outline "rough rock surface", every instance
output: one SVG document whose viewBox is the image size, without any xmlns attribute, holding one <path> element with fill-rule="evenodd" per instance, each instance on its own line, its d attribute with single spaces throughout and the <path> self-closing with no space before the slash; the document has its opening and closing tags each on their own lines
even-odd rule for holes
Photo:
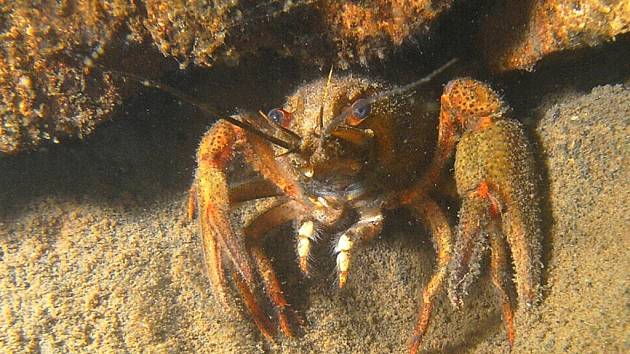
<svg viewBox="0 0 630 354">
<path fill-rule="evenodd" d="M 481 47 L 489 67 L 496 71 L 516 70 L 533 70 L 534 66 L 540 59 L 553 53 L 580 48 L 596 46 L 608 41 L 614 41 L 617 36 L 630 32 L 630 3 L 625 0 L 615 0 L 611 1 L 593 0 L 566 1 L 561 0 L 500 1 L 493 9 L 480 34 Z"/>
<path fill-rule="evenodd" d="M 360 62 L 366 66 L 368 59 L 382 58 L 410 35 L 426 30 L 439 14 L 450 7 L 452 0 L 372 1 L 362 3 L 330 1 L 207 1 L 149 0 L 143 1 L 113 0 L 102 2 L 83 0 L 29 2 L 0 1 L 0 153 L 11 154 L 35 148 L 47 141 L 57 142 L 67 137 L 81 138 L 90 134 L 98 124 L 108 119 L 118 102 L 120 90 L 111 77 L 86 66 L 84 57 L 110 68 L 140 73 L 154 77 L 165 71 L 161 56 L 174 57 L 184 68 L 191 63 L 209 68 L 218 62 L 237 65 L 242 57 L 253 54 L 293 56 L 311 65 L 322 65 L 327 62 L 337 62 L 344 66 Z"/>
<path fill-rule="evenodd" d="M 436 51 L 456 55 L 479 42 L 487 65 L 496 70 L 529 69 L 541 58 L 557 51 L 595 45 L 630 31 L 630 8 L 625 0 L 608 1 L 588 0 L 570 2 L 550 0 L 512 1 L 491 6 L 480 0 L 461 1 L 455 7 L 452 0 L 387 0 L 351 1 L 312 0 L 254 1 L 112 0 L 97 2 L 86 0 L 34 2 L 0 1 L 0 154 L 12 154 L 37 148 L 48 141 L 56 142 L 90 135 L 97 125 L 110 118 L 121 96 L 127 96 L 129 87 L 98 70 L 87 70 L 85 58 L 111 68 L 158 77 L 168 69 L 175 70 L 174 60 L 183 68 L 191 64 L 207 68 L 223 63 L 234 65 L 251 56 L 290 56 L 310 67 L 322 67 L 333 63 L 338 67 L 378 67 L 394 54 L 406 51 L 420 53 L 431 47 Z M 471 40 L 484 22 L 479 41 Z M 447 36 L 434 35 L 439 26 Z M 434 25 L 444 18 L 448 20 L 443 26 Z M 171 59 L 169 68 L 164 57 Z"/>
<path fill-rule="evenodd" d="M 47 141 L 57 142 L 66 137 L 83 137 L 89 135 L 97 125 L 108 118 L 119 102 L 119 92 L 111 76 L 88 72 L 83 58 L 130 44 L 130 47 L 139 46 L 145 33 L 142 26 L 135 3 L 117 0 L 96 2 L 83 0 L 45 1 L 35 3 L 16 1 L 0 1 L 0 153 L 11 154 L 32 149 Z M 118 58 L 119 63 L 139 54 L 130 48 L 126 58 Z"/>
</svg>

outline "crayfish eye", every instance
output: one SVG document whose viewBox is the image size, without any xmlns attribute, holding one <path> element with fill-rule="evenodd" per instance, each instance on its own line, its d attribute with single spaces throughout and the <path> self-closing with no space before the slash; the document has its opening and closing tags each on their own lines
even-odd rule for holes
<svg viewBox="0 0 630 354">
<path fill-rule="evenodd" d="M 355 126 L 359 124 L 368 117 L 371 111 L 371 102 L 367 99 L 359 99 L 352 104 L 351 109 L 351 113 L 346 121 L 347 125 Z"/>
<path fill-rule="evenodd" d="M 274 123 L 284 127 L 288 126 L 290 122 L 290 113 L 285 111 L 279 108 L 275 108 L 270 111 L 269 110 L 268 116 Z"/>
</svg>

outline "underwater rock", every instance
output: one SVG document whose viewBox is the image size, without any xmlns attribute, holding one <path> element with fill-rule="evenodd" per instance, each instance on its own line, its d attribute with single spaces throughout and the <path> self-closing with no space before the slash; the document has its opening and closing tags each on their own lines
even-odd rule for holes
<svg viewBox="0 0 630 354">
<path fill-rule="evenodd" d="M 91 133 L 96 125 L 106 119 L 115 107 L 119 98 L 115 85 L 109 76 L 88 75 L 82 58 L 88 54 L 91 47 L 100 52 L 105 44 L 109 42 L 123 26 L 141 29 L 133 16 L 137 10 L 134 3 L 77 1 L 46 1 L 33 5 L 21 2 L 0 2 L 0 152 L 10 154 L 33 148 L 48 140 L 55 141 L 68 136 L 82 137 Z"/>
<path fill-rule="evenodd" d="M 617 36 L 630 32 L 630 3 L 625 0 L 604 1 L 596 0 L 565 1 L 560 0 L 533 0 L 529 1 L 511 1 L 495 6 L 487 22 L 481 32 L 481 46 L 489 67 L 496 71 L 519 70 L 532 71 L 536 62 L 550 54 L 566 50 L 596 46 L 608 41 L 614 41 Z"/>
<path fill-rule="evenodd" d="M 216 1 L 211 3 L 168 0 L 148 0 L 141 3 L 126 1 L 91 2 L 84 0 L 70 0 L 61 2 L 45 1 L 34 5 L 10 2 L 0 2 L 0 144 L 0 153 L 11 154 L 36 148 L 47 139 L 56 142 L 66 137 L 83 137 L 91 133 L 99 123 L 109 118 L 121 95 L 111 76 L 90 70 L 89 66 L 98 59 L 112 62 L 131 61 L 142 62 L 143 71 L 159 76 L 160 69 L 148 70 L 147 66 L 161 58 L 156 51 L 138 49 L 143 42 L 158 49 L 165 57 L 173 57 L 184 67 L 190 64 L 209 67 L 218 62 L 237 64 L 244 55 L 260 52 L 264 48 L 273 49 L 277 53 L 294 56 L 307 63 L 321 65 L 332 58 L 346 66 L 358 59 L 364 64 L 373 56 L 383 57 L 387 48 L 400 44 L 405 38 L 437 17 L 452 1 L 373 1 L 363 3 L 326 1 Z"/>
<path fill-rule="evenodd" d="M 91 66 L 94 62 L 132 73 L 142 67 L 142 74 L 158 78 L 165 70 L 166 58 L 175 59 L 181 67 L 190 66 L 211 67 L 218 63 L 237 65 L 243 57 L 254 55 L 274 55 L 292 57 L 306 66 L 323 67 L 335 62 L 335 67 L 368 66 L 387 58 L 407 42 L 419 46 L 417 39 L 429 33 L 438 17 L 455 16 L 450 25 L 471 21 L 465 11 L 450 11 L 453 0 L 339 1 L 318 0 L 254 1 L 217 1 L 147 0 L 139 2 L 116 0 L 95 3 L 85 0 L 68 0 L 60 2 L 44 1 L 31 6 L 18 2 L 0 2 L 0 155 L 38 148 L 45 141 L 57 142 L 65 138 L 82 138 L 90 134 L 98 124 L 108 119 L 120 100 L 138 86 L 118 82 L 111 76 Z M 535 62 L 544 56 L 562 50 L 596 45 L 629 31 L 630 6 L 622 0 L 606 3 L 594 0 L 566 3 L 555 0 L 533 0 L 492 6 L 487 22 L 482 26 L 480 43 L 488 65 L 496 70 L 532 69 Z M 467 6 L 484 14 L 487 8 L 471 1 Z"/>
</svg>

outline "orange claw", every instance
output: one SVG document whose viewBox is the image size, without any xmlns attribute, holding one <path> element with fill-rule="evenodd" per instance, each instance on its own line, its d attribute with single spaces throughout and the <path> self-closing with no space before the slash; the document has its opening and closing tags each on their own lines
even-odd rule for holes
<svg viewBox="0 0 630 354">
<path fill-rule="evenodd" d="M 224 170 L 233 155 L 233 151 L 240 131 L 235 127 L 224 121 L 219 121 L 203 138 L 198 151 L 198 166 L 193 187 L 199 208 L 201 234 L 204 246 L 204 254 L 211 254 L 210 248 L 216 248 L 219 253 L 225 253 L 238 272 L 242 275 L 243 279 L 248 286 L 252 287 L 254 282 L 251 262 L 246 252 L 243 240 L 237 237 L 232 229 L 229 219 L 229 199 L 227 181 Z M 216 262 L 210 262 L 206 259 L 211 280 L 217 278 Z M 215 291 L 224 292 L 224 285 L 213 280 L 213 287 Z"/>
<path fill-rule="evenodd" d="M 276 311 L 280 329 L 287 336 L 294 336 L 288 316 L 293 313 L 290 309 L 282 291 L 280 282 L 275 275 L 270 261 L 262 249 L 262 240 L 272 230 L 304 213 L 304 205 L 294 199 L 267 210 L 242 231 L 243 237 L 235 233 L 230 222 L 230 203 L 277 195 L 282 193 L 300 201 L 302 190 L 279 164 L 270 145 L 258 137 L 225 121 L 218 121 L 202 139 L 198 152 L 198 167 L 188 203 L 188 214 L 192 217 L 197 207 L 203 248 L 208 274 L 215 295 L 222 304 L 228 306 L 224 256 L 229 262 L 228 266 L 232 268 L 232 277 L 246 307 L 260 331 L 267 339 L 272 340 L 276 333 L 276 329 L 263 309 L 254 291 L 257 287 L 254 281 L 254 270 L 258 273 L 263 284 L 263 289 Z M 243 183 L 229 191 L 226 170 L 237 149 L 254 169 L 261 174 L 264 180 L 254 180 Z"/>
<path fill-rule="evenodd" d="M 460 301 L 466 289 L 478 274 L 482 256 L 488 245 L 491 253 L 491 263 L 492 279 L 502 304 L 504 321 L 510 346 L 514 344 L 515 334 L 512 309 L 505 282 L 509 279 L 509 248 L 513 258 L 517 293 L 521 303 L 531 304 L 537 302 L 540 295 L 541 267 L 541 246 L 540 213 L 533 155 L 519 123 L 505 117 L 506 106 L 495 92 L 485 84 L 471 79 L 458 79 L 448 84 L 444 94 L 449 96 L 450 110 L 457 118 L 462 130 L 455 159 L 455 177 L 459 196 L 463 198 L 458 229 L 456 233 L 454 258 L 450 265 L 449 294 L 454 304 Z"/>
<path fill-rule="evenodd" d="M 506 110 L 507 106 L 503 103 L 498 94 L 487 85 L 479 81 L 468 78 L 462 78 L 450 81 L 447 85 L 443 93 L 441 101 L 441 113 L 449 115 L 459 123 L 461 132 L 475 130 L 488 125 L 494 118 L 502 118 Z"/>
<path fill-rule="evenodd" d="M 480 104 L 479 108 L 466 108 L 464 112 L 474 112 L 482 117 L 492 116 L 492 124 L 479 124 L 479 119 L 468 115 L 470 121 L 475 123 L 464 122 L 465 130 L 458 144 L 455 165 L 455 171 L 458 193 L 462 196 L 479 188 L 482 181 L 490 187 L 489 201 L 491 209 L 498 208 L 500 212 L 500 225 L 499 229 L 506 238 L 513 255 L 517 292 L 521 301 L 531 304 L 538 300 L 542 266 L 541 259 L 541 247 L 540 212 L 534 159 L 521 125 L 516 121 L 503 116 L 506 109 L 495 92 L 483 83 L 469 79 L 462 79 L 448 85 L 455 91 L 462 91 L 464 87 L 470 89 L 469 99 Z"/>
<path fill-rule="evenodd" d="M 441 107 L 438 146 L 427 172 L 419 182 L 399 195 L 400 202 L 422 212 L 421 219 L 435 224 L 440 218 L 437 212 L 430 213 L 418 206 L 428 202 L 426 197 L 435 185 L 441 173 L 457 144 L 455 160 L 455 176 L 458 193 L 463 200 L 459 216 L 459 223 L 452 245 L 448 238 L 434 244 L 442 246 L 445 252 L 438 260 L 444 262 L 448 259 L 448 270 L 449 296 L 454 305 L 459 306 L 468 287 L 480 272 L 481 260 L 489 248 L 491 255 L 492 280 L 500 300 L 509 344 L 513 346 L 515 341 L 514 316 L 510 298 L 506 289 L 510 271 L 508 246 L 514 262 L 517 292 L 522 303 L 532 304 L 537 301 L 540 293 L 541 249 L 540 213 L 536 187 L 534 160 L 523 131 L 518 122 L 508 119 L 504 116 L 507 108 L 497 93 L 484 83 L 470 79 L 458 79 L 450 82 L 446 87 L 441 99 Z M 410 344 L 410 352 L 416 354 L 429 325 L 434 297 L 444 280 L 446 267 L 440 266 L 424 291 L 422 310 Z M 448 229 L 448 224 L 444 221 L 442 230 Z M 432 230 L 434 237 L 438 230 Z"/>
<path fill-rule="evenodd" d="M 269 341 L 273 342 L 277 331 L 271 322 L 260 306 L 255 296 L 242 279 L 239 274 L 233 273 L 233 278 L 242 297 L 244 303 L 246 307 L 251 314 L 254 321 L 260 331 Z"/>
</svg>

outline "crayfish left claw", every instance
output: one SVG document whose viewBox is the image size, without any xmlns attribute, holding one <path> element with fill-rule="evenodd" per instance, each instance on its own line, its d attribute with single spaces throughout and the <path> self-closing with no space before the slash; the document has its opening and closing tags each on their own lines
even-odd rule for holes
<svg viewBox="0 0 630 354">
<path fill-rule="evenodd" d="M 512 306 L 505 283 L 510 272 L 508 248 L 511 252 L 517 291 L 522 304 L 538 300 L 541 276 L 541 246 L 540 213 L 534 159 L 521 125 L 516 121 L 505 116 L 508 109 L 497 93 L 484 83 L 470 79 L 457 79 L 448 84 L 443 95 L 443 110 L 457 121 L 462 131 L 455 158 L 455 176 L 458 193 L 464 200 L 461 209 L 459 226 L 455 242 L 455 253 L 450 266 L 449 292 L 452 302 L 458 303 L 477 274 L 481 256 L 489 249 L 491 254 L 490 266 L 493 281 L 503 307 L 503 316 L 511 346 L 515 337 Z"/>
</svg>

